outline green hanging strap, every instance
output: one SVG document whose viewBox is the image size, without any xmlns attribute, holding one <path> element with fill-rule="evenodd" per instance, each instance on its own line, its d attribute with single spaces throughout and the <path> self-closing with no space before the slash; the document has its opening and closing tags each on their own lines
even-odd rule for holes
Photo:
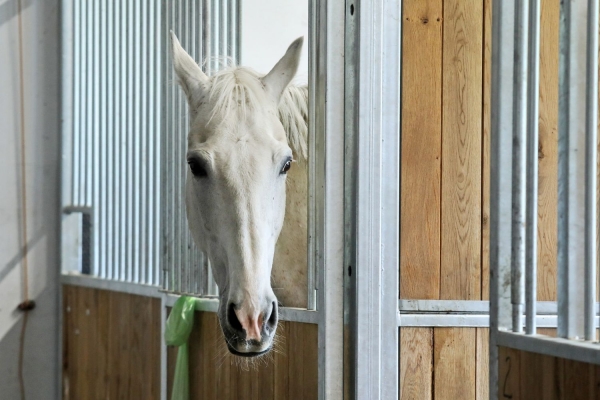
<svg viewBox="0 0 600 400">
<path fill-rule="evenodd" d="M 179 346 L 178 351 L 172 391 L 171 400 L 189 400 L 189 377 L 188 354 L 188 344 L 187 342 L 193 326 L 195 303 L 195 299 L 191 297 L 181 296 L 176 302 L 171 311 L 166 323 L 165 336 L 165 341 L 167 345 L 174 346 Z"/>
</svg>

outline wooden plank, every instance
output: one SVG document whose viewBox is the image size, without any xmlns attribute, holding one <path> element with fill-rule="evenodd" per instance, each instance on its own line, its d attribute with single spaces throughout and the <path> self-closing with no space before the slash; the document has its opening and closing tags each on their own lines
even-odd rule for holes
<svg viewBox="0 0 600 400">
<path fill-rule="evenodd" d="M 445 299 L 467 299 L 472 300 L 481 299 L 481 209 L 482 135 L 483 4 L 480 0 L 444 0 L 443 48 L 443 101 L 442 144 L 441 250 L 442 256 L 440 298 Z"/>
<path fill-rule="evenodd" d="M 533 399 L 558 400 L 558 394 L 556 386 L 556 359 L 553 357 L 527 352 L 521 352 L 520 367 L 521 367 L 520 388 L 520 395 L 522 399 Z"/>
<path fill-rule="evenodd" d="M 557 246 L 557 200 L 558 190 L 557 185 L 558 151 L 558 47 L 559 40 L 558 33 L 560 4 L 558 2 L 544 1 L 541 6 L 540 57 L 540 93 L 539 116 L 539 147 L 538 156 L 539 160 L 538 237 L 538 272 L 537 295 L 539 301 L 549 301 L 556 300 Z"/>
<path fill-rule="evenodd" d="M 433 329 L 427 328 L 400 328 L 400 369 L 399 398 L 403 400 L 431 400 L 433 397 L 432 389 L 433 385 Z"/>
<path fill-rule="evenodd" d="M 441 143 L 442 67 L 442 0 L 408 0 L 403 2 L 403 19 L 402 120 L 401 237 L 401 270 L 400 291 L 402 298 L 417 299 L 439 299 L 440 263 Z"/>
<path fill-rule="evenodd" d="M 290 356 L 290 360 L 288 365 L 289 383 L 287 398 L 300 395 L 303 393 L 304 373 L 304 368 L 299 361 L 302 360 L 303 350 L 301 345 L 302 341 L 300 324 L 290 324 L 288 337 L 289 345 L 288 349 Z"/>
<path fill-rule="evenodd" d="M 483 8 L 484 14 L 483 29 L 484 33 L 483 44 L 484 42 L 483 53 L 483 118 L 482 125 L 483 129 L 482 170 L 482 196 L 481 237 L 481 300 L 489 300 L 489 251 L 490 229 L 489 219 L 490 215 L 490 184 L 491 138 L 490 134 L 491 130 L 491 72 L 492 14 L 492 0 L 484 0 Z"/>
<path fill-rule="evenodd" d="M 499 347 L 499 368 L 498 377 L 499 375 L 498 388 L 498 399 L 508 399 L 517 400 L 521 399 L 520 393 L 520 378 L 521 374 L 520 365 L 520 351 L 503 347 Z"/>
<path fill-rule="evenodd" d="M 475 372 L 476 350 L 476 328 L 434 328 L 434 397 L 437 400 L 450 399 L 475 399 L 475 394 L 476 376 Z"/>
<path fill-rule="evenodd" d="M 489 400 L 489 329 L 485 328 L 476 328 L 476 342 L 477 340 L 476 349 L 476 398 L 478 400 Z"/>
<path fill-rule="evenodd" d="M 290 359 L 289 348 L 289 341 L 288 336 L 291 323 L 283 321 L 279 323 L 277 334 L 277 341 L 275 346 L 274 365 L 274 398 L 277 399 L 285 398 L 288 394 L 289 378 L 290 378 L 288 372 Z"/>
<path fill-rule="evenodd" d="M 303 341 L 302 348 L 303 356 L 302 365 L 303 363 L 304 389 L 304 399 L 318 399 L 318 325 L 314 324 L 301 324 Z"/>
<path fill-rule="evenodd" d="M 155 399 L 159 398 L 160 372 L 160 300 L 94 289 L 64 285 L 64 314 L 65 326 L 63 334 L 64 352 L 64 374 L 63 378 L 65 390 L 64 398 L 69 399 L 104 398 L 118 399 L 134 398 Z"/>
<path fill-rule="evenodd" d="M 596 399 L 595 376 L 596 369 L 593 365 L 570 360 L 564 360 L 564 383 L 563 400 L 579 400 Z"/>
</svg>

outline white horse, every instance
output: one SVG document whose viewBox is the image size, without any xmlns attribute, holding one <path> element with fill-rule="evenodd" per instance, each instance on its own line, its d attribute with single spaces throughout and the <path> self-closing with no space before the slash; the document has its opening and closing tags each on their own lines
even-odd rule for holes
<svg viewBox="0 0 600 400">
<path fill-rule="evenodd" d="M 272 275 L 280 301 L 287 306 L 305 306 L 306 298 L 307 127 L 307 88 L 289 85 L 298 68 L 303 38 L 294 41 L 280 60 L 267 75 L 261 76 L 246 67 L 233 67 L 208 77 L 182 47 L 172 32 L 173 65 L 180 85 L 188 100 L 190 123 L 187 157 L 186 203 L 188 224 L 196 244 L 210 259 L 214 277 L 219 288 L 219 305 L 218 316 L 228 349 L 233 354 L 249 357 L 266 353 L 272 346 L 278 320 L 278 302 L 271 284 Z"/>
</svg>

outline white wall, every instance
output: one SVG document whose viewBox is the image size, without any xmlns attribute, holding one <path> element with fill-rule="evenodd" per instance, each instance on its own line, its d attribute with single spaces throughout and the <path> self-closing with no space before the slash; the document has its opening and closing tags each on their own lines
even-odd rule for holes
<svg viewBox="0 0 600 400">
<path fill-rule="evenodd" d="M 59 251 L 59 217 L 60 71 L 59 0 L 22 0 L 23 11 L 25 95 L 27 205 L 29 260 L 29 277 L 30 297 L 36 301 L 38 307 L 30 313 L 25 342 L 25 379 L 27 399 L 54 399 L 58 393 L 58 287 Z M 18 48 L 17 0 L 0 0 L 0 399 L 20 399 L 17 371 L 17 359 L 22 315 L 14 309 L 22 301 L 21 248 L 21 220 L 22 216 L 20 186 L 21 180 L 20 155 L 20 102 Z"/>
<path fill-rule="evenodd" d="M 241 5 L 242 9 L 241 64 L 252 68 L 261 73 L 267 73 L 284 54 L 291 42 L 300 36 L 304 36 L 304 43 L 302 60 L 295 81 L 301 83 L 306 83 L 308 79 L 308 0 L 242 0 Z"/>
</svg>

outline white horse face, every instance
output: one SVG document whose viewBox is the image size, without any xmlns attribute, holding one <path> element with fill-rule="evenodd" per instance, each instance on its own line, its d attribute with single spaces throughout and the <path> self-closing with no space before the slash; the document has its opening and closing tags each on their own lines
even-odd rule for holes
<svg viewBox="0 0 600 400">
<path fill-rule="evenodd" d="M 218 74 L 209 79 L 179 44 L 176 37 L 172 34 L 174 68 L 189 103 L 191 125 L 188 140 L 187 162 L 189 167 L 186 183 L 186 203 L 188 224 L 197 245 L 209 257 L 220 293 L 219 320 L 229 351 L 240 356 L 256 356 L 270 350 L 278 321 L 278 302 L 269 283 L 276 242 L 282 227 L 285 213 L 286 174 L 291 166 L 292 154 L 282 125 L 278 118 L 277 108 L 280 96 L 296 73 L 303 39 L 296 40 L 269 74 L 260 79 L 249 70 L 238 68 Z"/>
</svg>

